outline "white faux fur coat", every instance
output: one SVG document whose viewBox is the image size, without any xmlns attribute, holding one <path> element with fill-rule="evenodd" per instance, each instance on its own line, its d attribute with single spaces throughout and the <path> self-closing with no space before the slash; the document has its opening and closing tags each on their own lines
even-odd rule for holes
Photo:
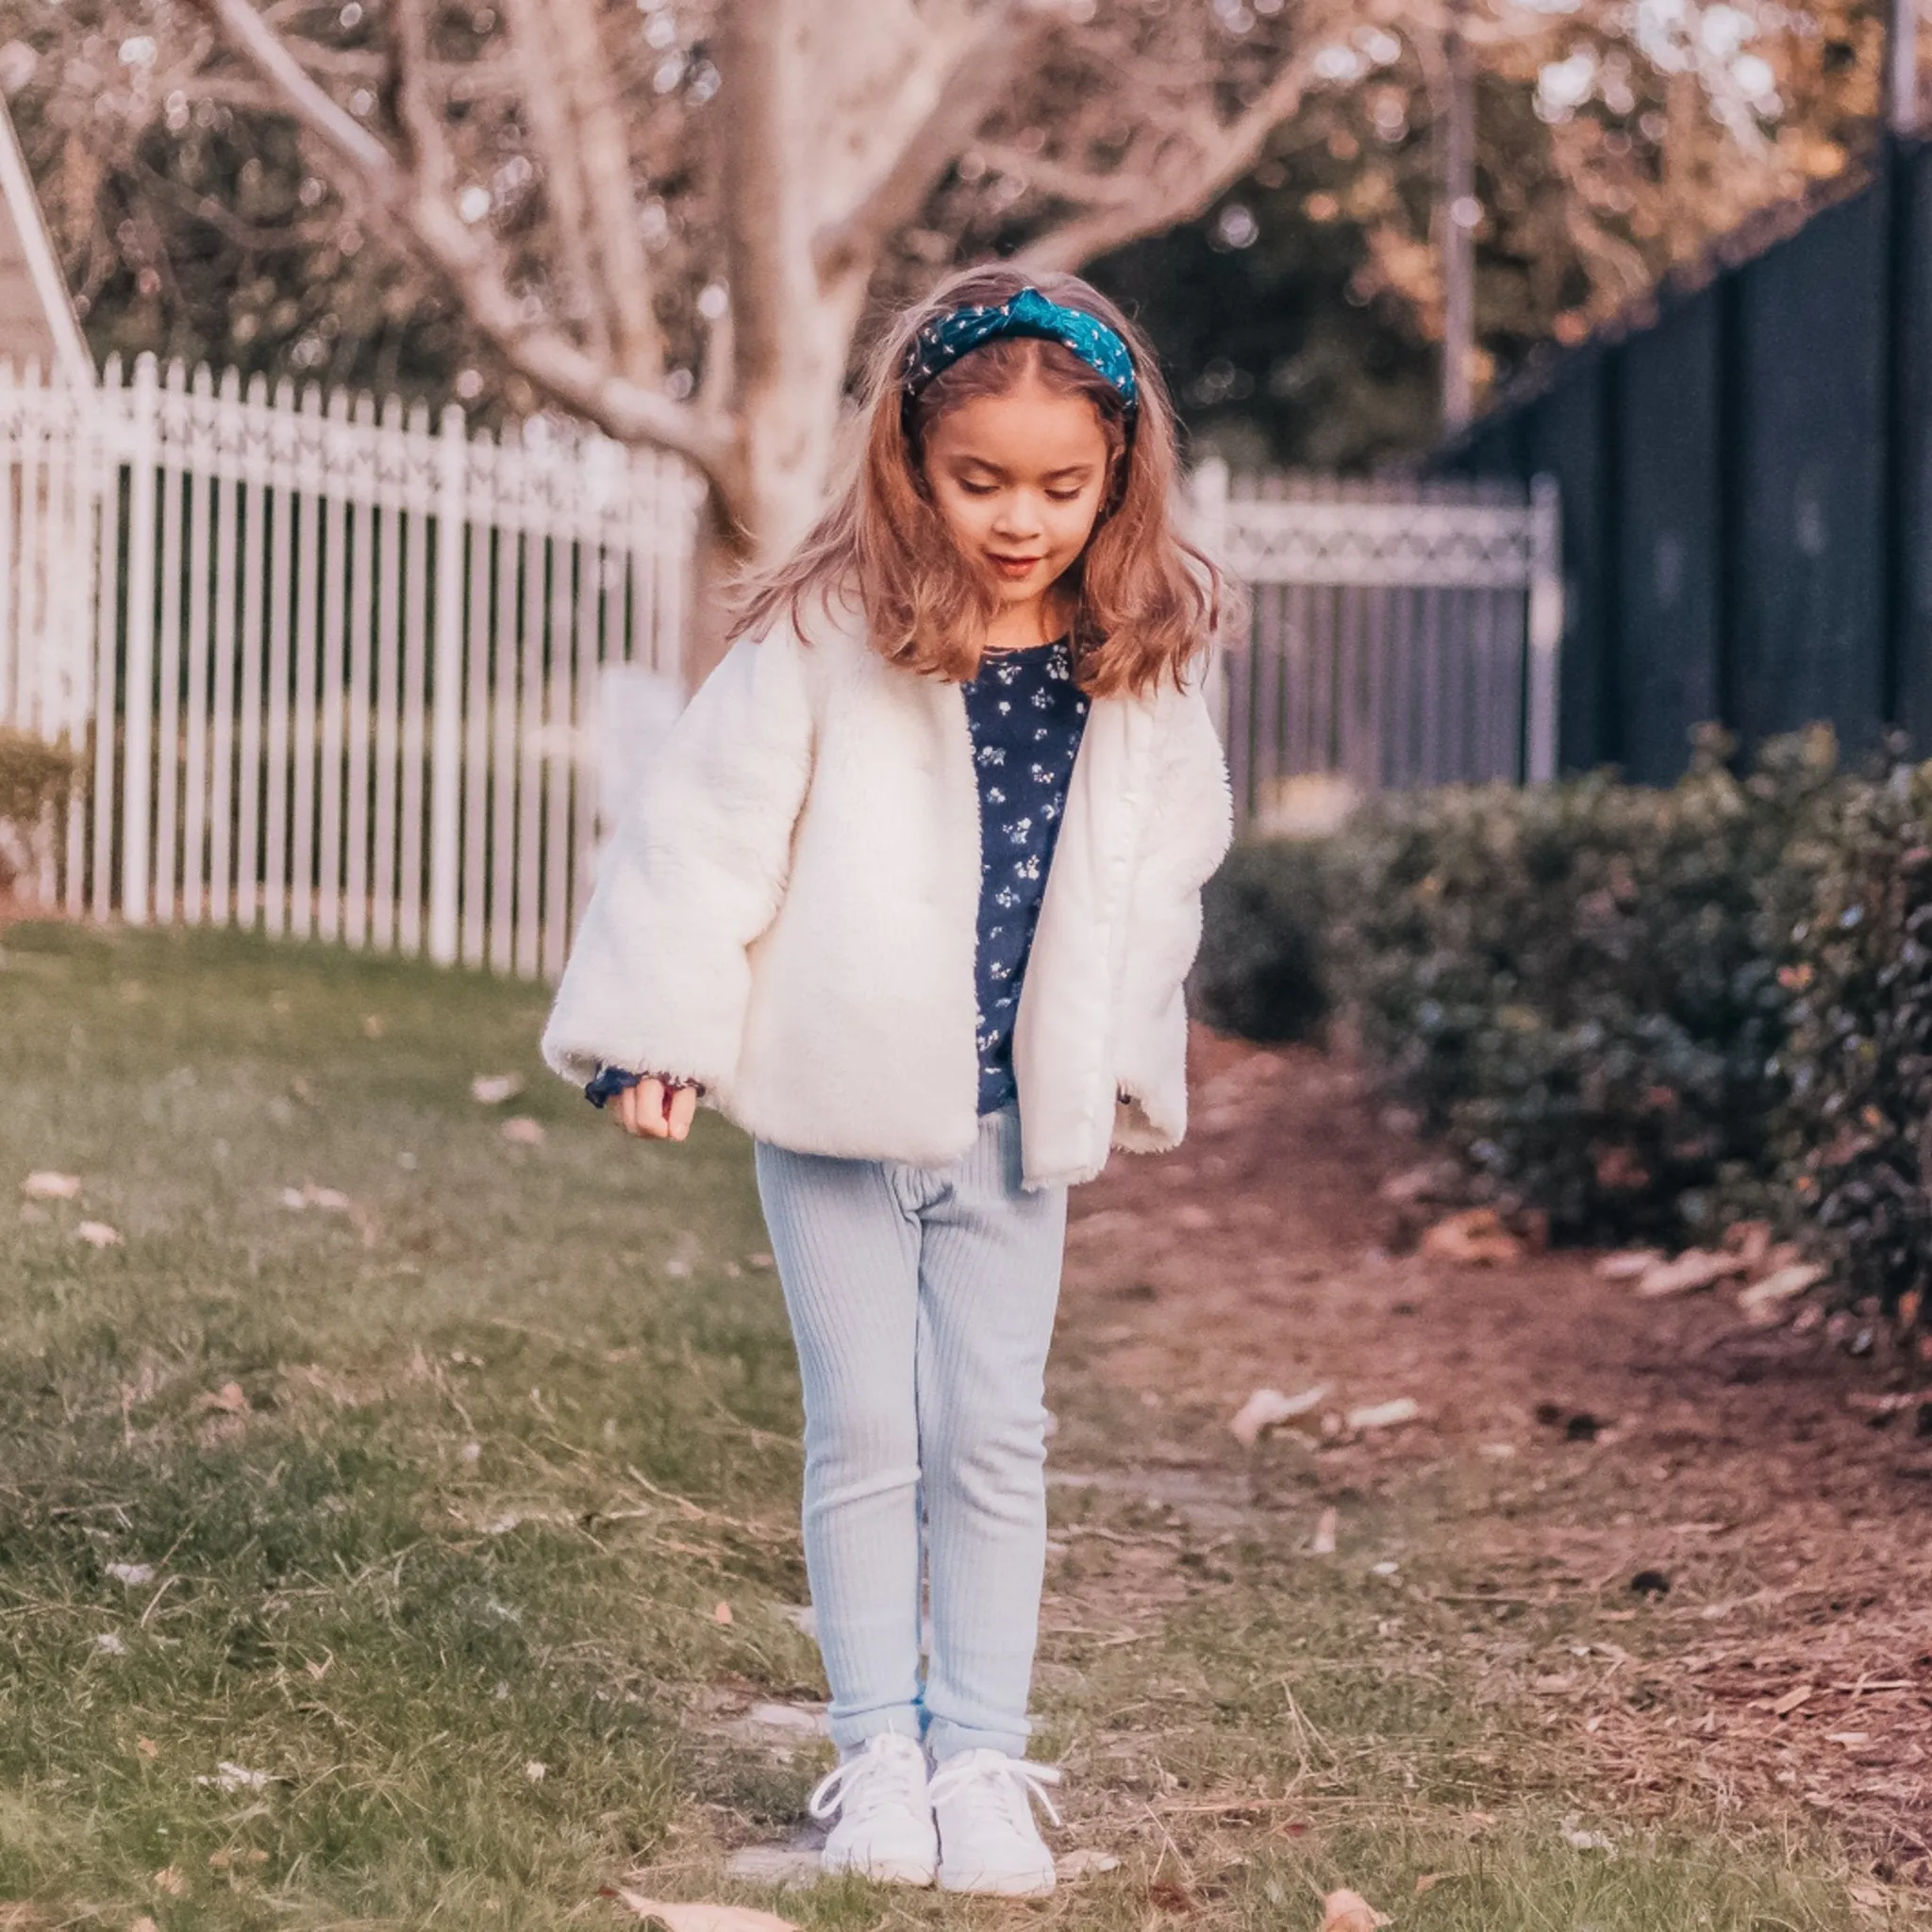
<svg viewBox="0 0 1932 1932">
<path fill-rule="evenodd" d="M 787 628 L 736 643 L 676 724 L 608 849 L 543 1036 L 545 1060 L 573 1082 L 588 1080 L 600 1063 L 702 1081 L 712 1104 L 756 1137 L 796 1151 L 941 1166 L 965 1154 L 977 1135 L 975 953 L 980 870 L 978 791 L 961 688 L 889 665 L 848 625 L 825 620 L 804 643 Z M 1153 697 L 1097 699 L 1091 708 L 1024 978 L 1013 1041 L 1026 1186 L 1083 1182 L 1101 1172 L 1110 1148 L 1157 1152 L 1178 1143 L 1186 1127 L 1184 980 L 1199 941 L 1201 888 L 1227 849 L 1229 790 L 1217 735 L 1201 693 L 1165 689 Z"/>
</svg>

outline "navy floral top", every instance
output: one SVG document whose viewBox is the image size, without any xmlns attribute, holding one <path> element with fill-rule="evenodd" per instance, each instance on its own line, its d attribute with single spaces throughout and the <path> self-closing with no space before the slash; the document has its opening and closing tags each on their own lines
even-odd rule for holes
<svg viewBox="0 0 1932 1932">
<path fill-rule="evenodd" d="M 986 657 L 976 676 L 963 687 L 980 793 L 982 870 L 976 959 L 979 1111 L 984 1116 L 1012 1103 L 1018 1094 L 1012 1066 L 1012 1037 L 1024 974 L 1090 703 L 1074 682 L 1071 647 L 1065 639 L 1044 645 Z"/>
</svg>

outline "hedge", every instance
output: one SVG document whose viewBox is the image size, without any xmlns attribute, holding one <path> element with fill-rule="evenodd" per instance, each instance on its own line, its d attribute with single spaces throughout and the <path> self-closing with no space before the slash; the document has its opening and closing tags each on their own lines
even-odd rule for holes
<svg viewBox="0 0 1932 1932">
<path fill-rule="evenodd" d="M 78 762 L 74 752 L 24 731 L 0 725 L 0 891 L 10 885 L 27 849 L 27 841 L 46 811 L 64 803 L 78 776 Z"/>
<path fill-rule="evenodd" d="M 1209 895 L 1196 1005 L 1207 1019 L 1265 1039 L 1306 1029 L 1283 1024 L 1332 995 L 1388 1087 L 1465 1161 L 1475 1196 L 1543 1212 L 1560 1239 L 1683 1244 L 1707 1241 L 1743 1214 L 1807 1225 L 1849 1289 L 1916 1319 L 1932 1268 L 1932 764 L 1874 779 L 1841 774 L 1828 732 L 1777 741 L 1741 775 L 1721 736 L 1703 738 L 1690 774 L 1668 791 L 1624 785 L 1607 773 L 1538 789 L 1455 789 L 1378 799 L 1327 843 L 1243 845 Z"/>
</svg>

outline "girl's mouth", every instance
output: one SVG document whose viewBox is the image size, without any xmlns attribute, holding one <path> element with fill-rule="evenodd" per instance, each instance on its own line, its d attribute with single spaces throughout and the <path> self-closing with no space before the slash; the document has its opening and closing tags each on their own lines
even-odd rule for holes
<svg viewBox="0 0 1932 1932">
<path fill-rule="evenodd" d="M 1044 560 L 1043 557 L 1015 557 L 989 554 L 991 563 L 998 575 L 1008 580 L 1019 580 L 1028 575 Z"/>
</svg>

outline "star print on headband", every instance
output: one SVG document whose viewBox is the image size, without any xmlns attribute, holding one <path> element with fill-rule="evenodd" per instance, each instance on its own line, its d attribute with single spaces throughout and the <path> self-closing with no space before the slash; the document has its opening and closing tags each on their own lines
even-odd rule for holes
<svg viewBox="0 0 1932 1932">
<path fill-rule="evenodd" d="M 952 309 L 922 325 L 909 347 L 903 376 L 904 395 L 908 406 L 929 383 L 970 352 L 995 339 L 1024 337 L 1058 341 L 1108 382 L 1120 393 L 1130 419 L 1139 408 L 1138 380 L 1131 356 L 1119 333 L 1088 312 L 1055 303 L 1029 286 L 999 305 L 970 305 Z"/>
</svg>

